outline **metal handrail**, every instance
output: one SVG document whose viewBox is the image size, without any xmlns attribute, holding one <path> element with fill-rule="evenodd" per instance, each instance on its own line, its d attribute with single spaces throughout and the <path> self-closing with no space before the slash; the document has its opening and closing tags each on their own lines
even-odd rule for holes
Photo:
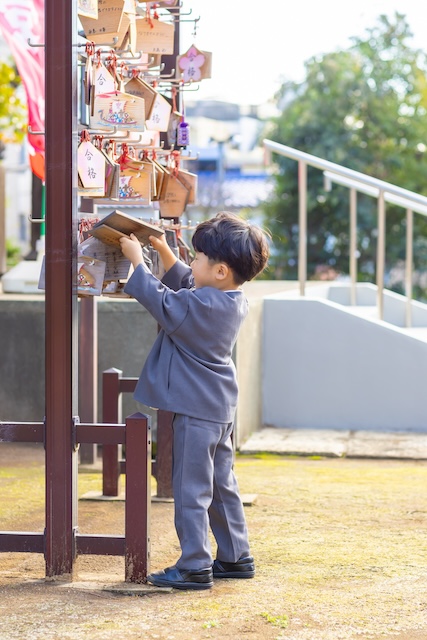
<svg viewBox="0 0 427 640">
<path fill-rule="evenodd" d="M 350 217 L 350 259 L 349 269 L 351 285 L 351 304 L 356 304 L 357 264 L 357 192 L 363 193 L 377 198 L 378 234 L 376 264 L 377 304 L 379 318 L 383 320 L 384 304 L 385 232 L 386 202 L 405 208 L 407 221 L 406 228 L 406 258 L 405 281 L 406 311 L 406 326 L 411 327 L 413 258 L 413 212 L 427 215 L 427 197 L 318 157 L 270 140 L 266 139 L 262 142 L 266 150 L 298 161 L 299 224 L 298 275 L 300 295 L 304 296 L 307 273 L 307 165 L 320 169 L 323 173 L 325 180 L 325 187 L 328 191 L 332 182 L 348 187 L 350 191 L 349 213 Z"/>
</svg>

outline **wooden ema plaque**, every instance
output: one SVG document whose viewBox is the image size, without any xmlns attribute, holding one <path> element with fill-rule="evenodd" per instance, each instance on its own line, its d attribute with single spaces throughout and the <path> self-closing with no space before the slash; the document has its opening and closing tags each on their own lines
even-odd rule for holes
<svg viewBox="0 0 427 640">
<path fill-rule="evenodd" d="M 112 93 L 96 95 L 94 100 L 93 113 L 90 118 L 90 127 L 93 129 L 102 129 L 109 130 L 115 126 L 117 129 L 134 130 L 145 130 L 145 102 L 142 98 L 117 91 Z"/>
<path fill-rule="evenodd" d="M 96 44 L 112 41 L 114 37 L 118 38 L 117 44 L 121 44 L 126 34 L 130 24 L 130 19 L 124 11 L 124 0 L 98 0 L 98 18 L 94 19 L 81 15 L 80 19 L 86 38 Z"/>
<path fill-rule="evenodd" d="M 193 44 L 187 52 L 177 57 L 176 72 L 177 77 L 187 82 L 193 81 L 197 82 L 211 77 L 212 69 L 212 54 L 209 52 L 199 50 Z"/>
<path fill-rule="evenodd" d="M 125 85 L 125 89 L 126 93 L 139 97 L 145 100 L 145 104 L 146 118 L 150 119 L 153 106 L 156 99 L 157 93 L 153 87 L 143 80 L 137 77 L 135 77 L 128 81 Z"/>
<path fill-rule="evenodd" d="M 188 202 L 189 190 L 179 179 L 171 174 L 165 176 L 165 184 L 162 190 L 161 198 L 159 201 L 159 207 L 161 216 L 165 218 L 173 218 L 181 216 L 184 212 Z"/>
<path fill-rule="evenodd" d="M 84 16 L 93 19 L 98 19 L 98 0 L 78 0 L 78 8 L 77 8 L 79 16 Z"/>
<path fill-rule="evenodd" d="M 175 29 L 174 24 L 165 23 L 157 19 L 150 20 L 145 17 L 136 17 L 136 49 L 149 53 L 161 55 L 169 55 L 173 54 L 174 46 L 174 35 Z"/>
</svg>

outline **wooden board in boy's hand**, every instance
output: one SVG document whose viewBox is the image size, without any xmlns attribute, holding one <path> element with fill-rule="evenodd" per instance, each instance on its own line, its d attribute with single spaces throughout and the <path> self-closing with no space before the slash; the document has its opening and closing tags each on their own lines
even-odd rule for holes
<svg viewBox="0 0 427 640">
<path fill-rule="evenodd" d="M 106 244 L 120 246 L 120 238 L 124 236 L 128 236 L 132 233 L 135 235 L 143 246 L 149 244 L 149 236 L 154 235 L 159 237 L 165 233 L 159 226 L 151 224 L 117 210 L 106 216 L 92 227 L 89 233 Z"/>
</svg>

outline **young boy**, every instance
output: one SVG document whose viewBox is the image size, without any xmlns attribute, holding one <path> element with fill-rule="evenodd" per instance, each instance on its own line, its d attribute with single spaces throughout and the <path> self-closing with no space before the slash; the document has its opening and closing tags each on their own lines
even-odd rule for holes
<svg viewBox="0 0 427 640">
<path fill-rule="evenodd" d="M 174 566 L 150 574 L 146 579 L 154 585 L 184 589 L 207 589 L 213 586 L 213 578 L 252 578 L 255 573 L 254 561 L 250 553 L 245 516 L 233 467 L 232 434 L 238 391 L 232 353 L 241 324 L 248 312 L 248 303 L 240 286 L 261 272 L 267 264 L 269 249 L 267 235 L 259 228 L 228 212 L 220 212 L 213 218 L 198 225 L 192 239 L 195 257 L 190 267 L 178 260 L 164 238 L 149 237 L 151 244 L 159 253 L 166 272 L 161 281 L 154 277 L 144 263 L 140 244 L 135 236 L 120 239 L 123 254 L 131 261 L 134 270 L 124 290 L 141 303 L 157 321 L 161 328 L 144 366 L 134 394 L 136 400 L 148 406 L 173 412 L 173 467 L 172 478 L 176 529 L 182 554 Z M 208 534 L 210 525 L 217 544 L 216 558 L 213 562 Z"/>
</svg>

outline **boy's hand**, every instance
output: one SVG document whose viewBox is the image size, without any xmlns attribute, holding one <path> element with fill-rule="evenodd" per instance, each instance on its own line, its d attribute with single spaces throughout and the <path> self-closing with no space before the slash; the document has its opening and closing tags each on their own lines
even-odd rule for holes
<svg viewBox="0 0 427 640">
<path fill-rule="evenodd" d="M 154 249 L 160 253 L 162 253 L 162 251 L 167 251 L 169 247 L 166 240 L 166 234 L 163 234 L 159 237 L 154 235 L 150 235 L 149 237 L 150 243 Z"/>
<path fill-rule="evenodd" d="M 142 249 L 141 245 L 139 241 L 133 233 L 131 233 L 130 237 L 124 236 L 120 238 L 120 242 L 121 250 L 123 254 L 132 264 L 135 269 L 139 264 L 143 263 Z"/>
<path fill-rule="evenodd" d="M 163 265 L 166 272 L 174 265 L 177 260 L 176 256 L 171 249 L 166 239 L 166 234 L 163 234 L 159 237 L 153 235 L 149 236 L 150 242 L 154 249 L 158 252 Z"/>
</svg>

